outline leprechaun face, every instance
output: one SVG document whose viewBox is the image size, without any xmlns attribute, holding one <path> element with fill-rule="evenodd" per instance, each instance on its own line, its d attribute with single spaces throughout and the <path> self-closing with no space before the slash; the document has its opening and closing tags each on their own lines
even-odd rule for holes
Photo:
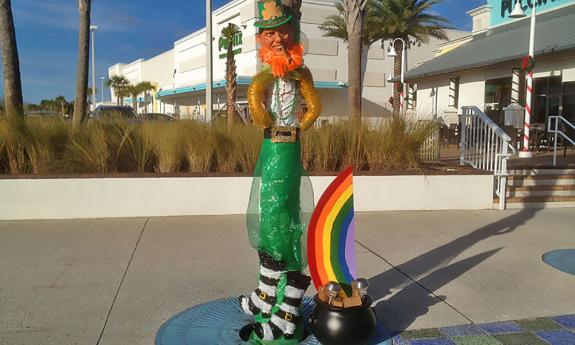
<svg viewBox="0 0 575 345">
<path fill-rule="evenodd" d="M 285 54 L 286 51 L 291 49 L 294 43 L 294 39 L 293 28 L 290 24 L 285 24 L 276 28 L 270 29 L 262 29 L 260 33 L 257 35 L 257 39 L 262 48 L 272 51 L 279 54 Z"/>
</svg>

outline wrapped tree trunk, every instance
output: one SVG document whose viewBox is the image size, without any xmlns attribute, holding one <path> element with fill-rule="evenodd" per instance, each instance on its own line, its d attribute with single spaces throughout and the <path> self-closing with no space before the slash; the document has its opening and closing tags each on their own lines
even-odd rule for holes
<svg viewBox="0 0 575 345">
<path fill-rule="evenodd" d="M 5 111 L 8 117 L 16 117 L 23 116 L 23 102 L 21 80 L 19 66 L 19 61 L 15 30 L 14 26 L 10 0 L 0 0 L 0 43 L 2 51 L 2 61 L 4 77 L 4 95 Z"/>
<path fill-rule="evenodd" d="M 282 0 L 282 3 L 285 7 L 289 8 L 290 12 L 296 21 L 293 21 L 299 23 L 301 18 L 301 8 L 302 0 Z"/>
<path fill-rule="evenodd" d="M 346 21 L 346 25 L 348 36 L 348 81 L 349 85 L 348 92 L 349 111 L 353 124 L 357 126 L 361 123 L 362 90 L 361 79 L 361 63 L 362 41 L 362 32 L 363 22 L 367 0 L 343 0 L 344 16 Z"/>
<path fill-rule="evenodd" d="M 235 59 L 233 49 L 233 34 L 232 37 L 228 37 L 226 59 L 226 82 L 227 104 L 227 127 L 230 128 L 233 124 L 235 113 L 236 90 L 237 86 L 237 73 Z M 235 33 L 233 26 L 233 24 L 229 24 L 229 30 Z"/>
<path fill-rule="evenodd" d="M 78 127 L 86 114 L 87 100 L 87 90 L 89 62 L 89 46 L 90 24 L 91 0 L 78 0 L 78 5 L 80 14 L 79 33 L 79 40 L 76 83 L 76 93 L 73 123 L 74 127 Z"/>
</svg>

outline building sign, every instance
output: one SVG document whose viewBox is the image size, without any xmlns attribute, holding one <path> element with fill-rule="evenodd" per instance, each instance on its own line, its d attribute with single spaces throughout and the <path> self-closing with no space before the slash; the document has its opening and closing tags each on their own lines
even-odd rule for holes
<svg viewBox="0 0 575 345">
<path fill-rule="evenodd" d="M 242 52 L 242 37 L 243 35 L 241 31 L 240 31 L 232 37 L 233 54 L 236 55 Z M 228 43 L 228 39 L 224 37 L 220 37 L 218 43 L 219 58 L 221 59 L 225 59 L 226 57 Z"/>
<path fill-rule="evenodd" d="M 509 15 L 515 6 L 516 0 L 488 0 L 488 4 L 492 7 L 490 26 L 501 24 L 513 20 Z M 519 0 L 520 3 L 526 15 L 530 15 L 533 4 L 537 6 L 537 11 L 542 11 L 561 6 L 570 3 L 575 3 L 575 0 Z"/>
</svg>

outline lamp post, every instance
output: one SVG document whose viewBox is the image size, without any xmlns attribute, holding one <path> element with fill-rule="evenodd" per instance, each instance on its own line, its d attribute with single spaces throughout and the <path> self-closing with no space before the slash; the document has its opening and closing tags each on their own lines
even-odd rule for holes
<svg viewBox="0 0 575 345">
<path fill-rule="evenodd" d="M 206 117 L 207 121 L 211 120 L 212 116 L 213 103 L 212 100 L 212 92 L 213 74 L 212 67 L 213 61 L 212 54 L 213 56 L 212 45 L 212 0 L 206 0 Z"/>
<path fill-rule="evenodd" d="M 532 105 L 533 81 L 533 72 L 529 70 L 527 77 L 526 95 L 525 114 L 524 124 L 523 145 L 522 149 L 519 153 L 519 157 L 524 158 L 528 158 L 532 157 L 532 152 L 529 151 L 529 146 L 530 124 L 532 112 L 531 103 Z M 536 28 L 536 2 L 533 2 L 530 26 L 529 49 L 529 56 L 534 59 L 535 26 Z M 520 0 L 517 0 L 514 8 L 509 17 L 512 18 L 523 18 L 527 16 L 522 9 Z"/>
<path fill-rule="evenodd" d="M 92 99 L 91 110 L 95 110 L 96 96 L 96 87 L 95 66 L 95 31 L 99 28 L 95 25 L 91 25 L 90 28 L 91 36 L 92 64 Z"/>
<path fill-rule="evenodd" d="M 403 109 L 404 97 L 404 77 L 406 66 L 405 67 L 407 48 L 405 41 L 401 38 L 394 38 L 391 43 L 388 50 L 388 56 L 394 58 L 398 55 L 395 50 L 395 42 L 399 40 L 402 44 L 402 52 L 401 61 L 400 78 L 401 87 L 400 98 L 400 110 Z"/>
<path fill-rule="evenodd" d="M 104 83 L 105 77 L 101 76 L 100 78 L 101 82 L 101 103 L 103 106 L 104 100 Z"/>
</svg>

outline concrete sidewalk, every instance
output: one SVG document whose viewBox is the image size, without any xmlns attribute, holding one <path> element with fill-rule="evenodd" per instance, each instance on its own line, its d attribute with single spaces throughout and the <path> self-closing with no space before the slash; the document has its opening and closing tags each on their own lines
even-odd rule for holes
<svg viewBox="0 0 575 345">
<path fill-rule="evenodd" d="M 156 332 L 163 323 L 175 314 L 191 306 L 216 299 L 248 293 L 256 286 L 257 260 L 255 252 L 249 247 L 243 216 L 183 217 L 53 221 L 0 221 L 0 344 L 14 345 L 77 344 L 153 344 Z M 569 314 L 575 313 L 575 276 L 558 271 L 542 262 L 541 256 L 552 249 L 575 248 L 575 212 L 571 209 L 526 209 L 510 211 L 459 211 L 362 213 L 357 215 L 358 274 L 371 279 L 370 293 L 377 301 L 378 318 L 391 330 L 415 329 Z"/>
</svg>

